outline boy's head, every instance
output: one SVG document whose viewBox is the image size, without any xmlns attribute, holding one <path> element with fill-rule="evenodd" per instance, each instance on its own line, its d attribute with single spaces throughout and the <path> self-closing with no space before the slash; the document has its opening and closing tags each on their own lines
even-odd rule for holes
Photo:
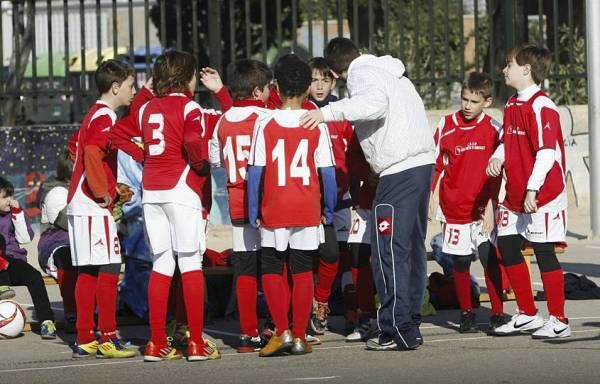
<svg viewBox="0 0 600 384">
<path fill-rule="evenodd" d="M 14 186 L 6 179 L 0 176 L 0 212 L 6 212 L 10 211 L 13 199 L 14 190 Z"/>
<path fill-rule="evenodd" d="M 336 81 L 326 61 L 323 57 L 315 57 L 308 62 L 310 69 L 311 67 L 312 76 L 310 88 L 310 94 L 312 98 L 319 102 L 323 101 L 328 97 L 335 85 Z"/>
<path fill-rule="evenodd" d="M 261 100 L 265 104 L 269 97 L 269 85 L 273 77 L 271 70 L 263 63 L 259 61 L 250 59 L 244 59 L 233 62 L 229 68 L 229 90 L 232 98 L 236 100 L 247 99 Z"/>
<path fill-rule="evenodd" d="M 279 92 L 282 98 L 306 98 L 308 95 L 311 82 L 311 70 L 308 64 L 300 59 L 295 54 L 289 54 L 282 57 L 277 63 L 274 70 L 274 74 L 276 79 Z"/>
<path fill-rule="evenodd" d="M 198 64 L 196 58 L 190 53 L 175 50 L 171 50 L 160 55 L 156 58 L 153 68 L 153 83 L 152 85 L 154 93 L 158 96 L 163 96 L 170 93 L 194 93 L 197 82 L 197 78 Z"/>
<path fill-rule="evenodd" d="M 135 93 L 134 82 L 135 84 L 135 73 L 132 67 L 119 61 L 110 59 L 102 62 L 98 67 L 95 73 L 95 80 L 97 89 L 101 96 L 110 98 L 111 104 L 116 107 L 125 106 L 129 105 Z"/>
<path fill-rule="evenodd" d="M 481 72 L 471 72 L 464 82 L 463 81 L 461 96 L 461 112 L 466 121 L 478 118 L 485 108 L 489 107 L 492 102 L 493 81 L 489 74 Z"/>
<path fill-rule="evenodd" d="M 552 56 L 550 52 L 547 48 L 537 46 L 530 44 L 526 44 L 515 47 L 507 54 L 506 65 L 503 71 L 506 85 L 510 86 L 518 90 L 522 90 L 533 84 L 539 84 L 545 79 L 549 72 L 552 62 Z"/>
<path fill-rule="evenodd" d="M 56 170 L 56 180 L 63 182 L 67 182 L 71 179 L 73 167 L 73 162 L 70 157 L 68 150 L 65 151 L 65 152 L 58 156 Z"/>
<path fill-rule="evenodd" d="M 341 78 L 345 80 L 347 77 L 347 72 L 351 62 L 360 55 L 359 50 L 351 39 L 340 37 L 333 38 L 335 39 L 330 40 L 325 50 L 324 55 L 328 66 L 332 72 L 335 78 Z"/>
</svg>

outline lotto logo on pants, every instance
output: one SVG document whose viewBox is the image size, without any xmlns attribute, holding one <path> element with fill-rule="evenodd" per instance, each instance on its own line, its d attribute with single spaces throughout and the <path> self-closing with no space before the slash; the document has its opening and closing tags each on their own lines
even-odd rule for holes
<svg viewBox="0 0 600 384">
<path fill-rule="evenodd" d="M 377 229 L 380 234 L 386 236 L 390 236 L 392 233 L 392 218 L 388 217 L 379 217 L 378 215 L 377 220 Z"/>
</svg>

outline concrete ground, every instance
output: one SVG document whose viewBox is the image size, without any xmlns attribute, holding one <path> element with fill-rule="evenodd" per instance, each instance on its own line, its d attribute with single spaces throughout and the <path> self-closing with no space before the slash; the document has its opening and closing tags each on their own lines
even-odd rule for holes
<svg viewBox="0 0 600 384">
<path fill-rule="evenodd" d="M 237 354 L 234 348 L 239 329 L 236 321 L 219 319 L 206 327 L 206 333 L 217 342 L 224 357 L 218 361 L 191 363 L 180 361 L 157 363 L 143 363 L 141 357 L 125 360 L 111 361 L 94 359 L 82 361 L 71 359 L 68 345 L 73 339 L 72 335 L 62 335 L 57 341 L 42 341 L 37 334 L 29 332 L 16 339 L 0 341 L 0 383 L 109 383 L 113 382 L 144 383 L 204 382 L 209 383 L 313 382 L 334 383 L 505 383 L 600 383 L 600 300 L 584 301 L 567 301 L 566 310 L 574 332 L 571 338 L 551 341 L 536 341 L 527 336 L 503 337 L 489 337 L 485 335 L 489 313 L 489 303 L 485 303 L 477 310 L 481 333 L 463 335 L 456 331 L 458 311 L 440 311 L 437 315 L 425 318 L 422 327 L 425 343 L 419 350 L 411 352 L 372 352 L 364 350 L 364 344 L 346 344 L 341 333 L 342 319 L 336 316 L 331 319 L 333 331 L 326 334 L 321 345 L 317 346 L 312 354 L 304 356 L 260 358 L 255 354 Z M 600 242 L 582 241 L 570 241 L 569 248 L 560 258 L 566 271 L 586 275 L 600 285 Z M 123 336 L 142 348 L 149 335 L 147 326 L 126 326 L 121 328 Z M 48 286 L 53 306 L 60 318 L 61 304 L 57 286 Z M 541 289 L 541 278 L 533 261 L 533 289 Z M 30 303 L 28 294 L 22 287 L 18 287 L 17 301 L 25 304 Z M 472 272 L 484 286 L 480 264 L 473 264 Z M 505 311 L 512 314 L 515 310 L 515 302 L 507 302 Z M 542 314 L 547 315 L 545 302 L 537 302 Z M 434 262 L 429 262 L 429 272 L 440 270 Z"/>
</svg>

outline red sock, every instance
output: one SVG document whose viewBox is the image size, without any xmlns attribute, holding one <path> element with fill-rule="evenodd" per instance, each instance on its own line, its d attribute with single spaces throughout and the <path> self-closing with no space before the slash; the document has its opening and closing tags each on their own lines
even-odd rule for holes
<svg viewBox="0 0 600 384">
<path fill-rule="evenodd" d="M 76 323 L 77 333 L 77 344 L 85 344 L 95 340 L 94 329 L 94 318 L 95 302 L 97 279 L 96 275 L 85 273 L 79 273 L 75 288 L 75 292 L 77 315 Z"/>
<path fill-rule="evenodd" d="M 289 286 L 288 282 L 284 280 L 283 276 L 278 274 L 262 274 L 262 281 L 263 289 L 271 317 L 277 329 L 277 333 L 280 334 L 289 327 L 288 318 L 289 302 L 286 303 L 286 295 L 289 295 Z"/>
<path fill-rule="evenodd" d="M 185 302 L 185 306 L 187 313 L 187 321 L 190 334 L 190 340 L 201 345 L 203 342 L 204 308 L 204 275 L 202 270 L 195 270 L 180 274 L 183 287 L 183 291 Z"/>
<path fill-rule="evenodd" d="M 241 329 L 241 333 L 253 337 L 258 336 L 258 322 L 256 306 L 257 302 L 257 279 L 253 276 L 242 275 L 237 278 L 236 285 L 236 290 L 240 323 Z"/>
<path fill-rule="evenodd" d="M 314 280 L 312 271 L 292 274 L 293 282 L 294 284 L 292 294 L 293 327 L 292 333 L 295 338 L 300 338 L 304 340 L 307 327 L 311 312 L 314 287 Z"/>
<path fill-rule="evenodd" d="M 502 281 L 501 272 L 498 267 L 492 267 L 485 271 L 484 272 L 486 285 L 491 305 L 491 315 L 502 314 L 503 312 L 502 289 Z"/>
<path fill-rule="evenodd" d="M 291 293 L 292 281 L 288 268 L 288 264 L 284 262 L 283 267 L 283 271 L 282 276 L 284 284 L 283 292 L 284 296 L 284 305 L 288 312 L 289 314 L 291 298 Z"/>
<path fill-rule="evenodd" d="M 185 298 L 182 280 L 181 275 L 177 280 L 175 284 L 174 295 L 174 309 L 175 307 L 174 313 L 175 319 L 181 324 L 187 324 L 187 312 L 185 302 Z"/>
<path fill-rule="evenodd" d="M 456 268 L 453 272 L 453 277 L 455 289 L 456 297 L 458 301 L 460 308 L 462 312 L 470 311 L 472 309 L 471 294 L 471 286 L 470 275 L 469 271 L 457 271 Z"/>
<path fill-rule="evenodd" d="M 77 278 L 76 271 L 71 268 L 66 269 L 62 268 L 58 268 L 57 271 L 59 288 L 63 302 L 64 312 L 65 316 L 68 315 L 75 315 L 76 308 L 75 301 L 75 290 Z"/>
<path fill-rule="evenodd" d="M 166 331 L 166 316 L 169 293 L 171 281 L 172 277 L 153 271 L 152 270 L 150 277 L 148 289 L 149 315 L 149 323 L 151 332 L 151 336 L 150 340 L 156 345 L 161 347 L 166 345 L 167 338 Z"/>
<path fill-rule="evenodd" d="M 366 265 L 358 268 L 358 279 L 356 283 L 358 298 L 358 307 L 363 314 L 368 314 L 370 315 L 375 313 L 375 306 L 374 293 L 373 286 L 374 286 L 372 269 L 370 265 Z"/>
<path fill-rule="evenodd" d="M 526 263 L 522 262 L 515 265 L 505 267 L 511 286 L 514 292 L 519 310 L 526 315 L 532 316 L 536 314 L 537 310 L 535 306 L 532 291 L 532 287 L 529 272 Z"/>
<path fill-rule="evenodd" d="M 358 288 L 359 280 L 359 268 L 352 267 L 351 270 L 352 280 L 356 288 L 357 286 Z"/>
<path fill-rule="evenodd" d="M 320 302 L 324 303 L 328 303 L 331 293 L 331 288 L 336 276 L 338 271 L 339 261 L 336 261 L 332 263 L 328 263 L 322 259 L 319 259 L 318 276 L 318 280 L 315 289 L 315 299 Z"/>
<path fill-rule="evenodd" d="M 116 327 L 116 316 L 117 294 L 117 289 L 119 276 L 114 274 L 100 272 L 98 276 L 96 294 L 96 299 L 98 307 L 98 328 L 102 335 L 100 341 L 101 342 L 105 342 L 115 337 Z"/>
<path fill-rule="evenodd" d="M 565 301 L 564 290 L 564 277 L 562 268 L 548 272 L 541 272 L 541 276 L 546 297 L 549 314 L 558 318 L 559 320 L 564 321 L 565 317 L 564 312 L 564 305 Z"/>
</svg>

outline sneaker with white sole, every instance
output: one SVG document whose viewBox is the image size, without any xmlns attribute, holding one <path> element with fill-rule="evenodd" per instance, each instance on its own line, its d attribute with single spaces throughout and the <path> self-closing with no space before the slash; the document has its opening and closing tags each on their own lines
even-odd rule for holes
<svg viewBox="0 0 600 384">
<path fill-rule="evenodd" d="M 554 316 L 550 316 L 543 326 L 532 334 L 532 339 L 541 339 L 560 338 L 571 337 L 571 329 L 567 319 L 565 323 L 560 320 Z"/>
<path fill-rule="evenodd" d="M 517 313 L 505 324 L 494 329 L 494 334 L 499 336 L 516 334 L 525 333 L 531 333 L 539 329 L 544 325 L 544 321 L 542 317 L 537 314 L 530 316 L 523 313 Z"/>
</svg>

